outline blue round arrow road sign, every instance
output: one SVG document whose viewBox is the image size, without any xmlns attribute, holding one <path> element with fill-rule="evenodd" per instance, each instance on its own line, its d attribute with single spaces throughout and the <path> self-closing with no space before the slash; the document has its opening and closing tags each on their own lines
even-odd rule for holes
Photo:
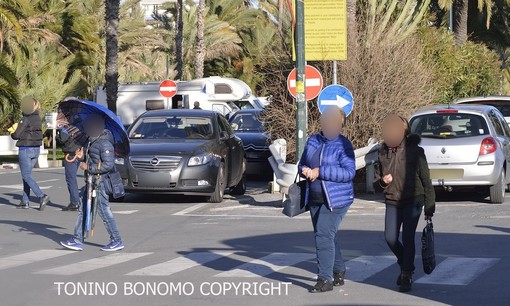
<svg viewBox="0 0 510 306">
<path fill-rule="evenodd" d="M 347 117 L 351 113 L 354 105 L 354 101 L 352 93 L 345 87 L 340 85 L 329 85 L 322 90 L 318 98 L 318 106 L 321 114 L 327 106 L 337 106 L 343 110 Z"/>
</svg>

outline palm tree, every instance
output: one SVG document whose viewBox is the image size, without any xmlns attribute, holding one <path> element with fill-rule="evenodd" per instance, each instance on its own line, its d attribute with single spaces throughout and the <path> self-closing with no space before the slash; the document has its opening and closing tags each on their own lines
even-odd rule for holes
<svg viewBox="0 0 510 306">
<path fill-rule="evenodd" d="M 15 73 L 7 62 L 4 56 L 0 56 L 0 115 L 0 119 L 2 117 L 12 109 L 12 107 L 18 103 L 18 93 L 17 89 L 18 81 L 16 77 Z"/>
<path fill-rule="evenodd" d="M 468 28 L 469 6 L 469 0 L 438 0 L 439 7 L 443 9 L 453 9 L 453 30 L 455 37 L 455 41 L 456 45 L 462 45 L 467 41 L 468 37 Z M 477 0 L 477 7 L 479 12 L 484 12 L 486 16 L 486 27 L 489 27 L 492 16 L 493 0 Z"/>
<path fill-rule="evenodd" d="M 177 0 L 177 24 L 175 54 L 175 60 L 176 64 L 175 69 L 177 73 L 175 78 L 179 80 L 183 78 L 183 30 L 184 32 L 183 25 L 183 0 Z"/>
<path fill-rule="evenodd" d="M 204 74 L 204 62 L 205 54 L 204 41 L 204 37 L 206 17 L 206 7 L 205 0 L 199 0 L 197 11 L 197 24 L 196 41 L 195 48 L 194 71 L 194 78 L 202 78 Z"/>
<path fill-rule="evenodd" d="M 116 114 L 116 105 L 118 89 L 118 80 L 119 76 L 118 71 L 118 34 L 119 18 L 120 0 L 105 0 L 105 23 L 106 45 L 105 79 L 105 84 L 108 108 Z"/>
<path fill-rule="evenodd" d="M 456 45 L 462 45 L 467 41 L 468 35 L 467 27 L 468 23 L 468 12 L 469 14 L 468 5 L 469 0 L 453 0 L 453 10 L 454 14 L 453 31 L 455 35 L 455 41 Z"/>
</svg>

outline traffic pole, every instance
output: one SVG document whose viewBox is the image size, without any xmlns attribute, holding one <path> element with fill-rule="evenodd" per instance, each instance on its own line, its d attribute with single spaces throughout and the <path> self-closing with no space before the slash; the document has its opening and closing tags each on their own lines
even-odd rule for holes
<svg viewBox="0 0 510 306">
<path fill-rule="evenodd" d="M 295 35 L 296 57 L 296 103 L 297 107 L 296 118 L 296 155 L 296 161 L 299 160 L 304 149 L 307 133 L 307 110 L 305 88 L 305 46 L 304 23 L 304 0 L 295 0 L 296 12 L 296 29 Z"/>
</svg>

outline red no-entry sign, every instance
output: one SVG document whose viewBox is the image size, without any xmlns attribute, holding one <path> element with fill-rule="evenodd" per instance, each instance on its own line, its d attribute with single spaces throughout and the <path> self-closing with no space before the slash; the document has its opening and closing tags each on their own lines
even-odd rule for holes
<svg viewBox="0 0 510 306">
<path fill-rule="evenodd" d="M 323 86 L 323 79 L 321 73 L 317 69 L 310 65 L 306 65 L 305 70 L 305 75 L 306 97 L 306 101 L 311 100 L 317 97 L 321 91 Z M 289 75 L 287 79 L 287 83 L 288 89 L 292 96 L 296 97 L 297 86 L 296 81 L 296 68 L 294 68 Z"/>
<path fill-rule="evenodd" d="M 177 85 L 174 81 L 170 80 L 163 80 L 165 81 L 161 82 L 159 89 L 160 93 L 163 97 L 170 98 L 171 98 L 176 95 L 177 89 Z"/>
</svg>

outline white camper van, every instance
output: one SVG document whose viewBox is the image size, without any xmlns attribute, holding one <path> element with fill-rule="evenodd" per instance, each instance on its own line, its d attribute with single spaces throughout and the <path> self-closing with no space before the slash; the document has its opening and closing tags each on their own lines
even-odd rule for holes
<svg viewBox="0 0 510 306">
<path fill-rule="evenodd" d="M 193 109 L 195 102 L 199 102 L 201 109 L 209 110 L 213 110 L 221 113 L 227 115 L 241 108 L 250 108 L 247 104 L 254 108 L 259 108 L 263 107 L 262 103 L 252 94 L 251 90 L 247 84 L 240 80 L 231 78 L 215 77 L 196 79 L 194 80 L 177 82 L 177 94 L 172 98 L 164 98 L 159 92 L 159 88 L 160 82 L 128 83 L 119 85 L 117 104 L 117 113 L 124 125 L 129 125 L 140 115 L 149 110 L 176 108 L 182 108 Z M 106 93 L 103 85 L 97 85 L 95 93 L 95 102 L 106 106 Z"/>
</svg>

